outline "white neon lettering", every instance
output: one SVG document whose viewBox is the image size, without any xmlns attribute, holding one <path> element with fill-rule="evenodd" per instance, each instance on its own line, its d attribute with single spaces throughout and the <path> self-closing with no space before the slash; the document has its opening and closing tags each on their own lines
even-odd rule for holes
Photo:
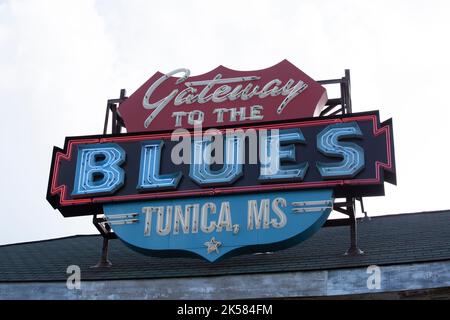
<svg viewBox="0 0 450 320">
<path fill-rule="evenodd" d="M 180 68 L 168 73 L 157 80 L 147 89 L 143 99 L 143 108 L 153 110 L 144 122 L 144 127 L 147 128 L 150 124 L 165 107 L 172 101 L 175 106 L 187 105 L 195 103 L 202 104 L 209 102 L 220 103 L 227 101 L 234 101 L 238 99 L 246 101 L 256 96 L 261 99 L 271 96 L 272 97 L 281 95 L 286 97 L 277 108 L 277 113 L 281 114 L 291 100 L 303 92 L 309 86 L 300 80 L 289 79 L 284 85 L 280 79 L 272 79 L 262 86 L 255 85 L 251 82 L 262 79 L 257 75 L 231 78 L 222 78 L 222 74 L 217 74 L 214 78 L 207 80 L 189 82 L 185 82 L 191 73 L 188 69 Z M 178 78 L 175 84 L 177 85 L 184 82 L 186 88 L 182 90 L 175 89 L 165 97 L 156 102 L 152 103 L 150 101 L 153 94 L 158 87 L 172 76 L 182 72 L 182 77 Z M 223 121 L 223 113 L 219 111 L 215 112 L 219 112 L 218 117 L 218 122 Z M 177 126 L 181 123 L 181 114 L 177 114 Z M 228 84 L 236 84 L 232 87 Z M 220 86 L 213 90 L 216 85 Z"/>
</svg>

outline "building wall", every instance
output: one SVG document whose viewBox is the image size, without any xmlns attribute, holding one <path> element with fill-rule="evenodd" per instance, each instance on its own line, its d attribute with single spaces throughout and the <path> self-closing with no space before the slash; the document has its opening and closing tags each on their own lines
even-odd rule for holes
<svg viewBox="0 0 450 320">
<path fill-rule="evenodd" d="M 238 299 L 261 298 L 314 298 L 321 297 L 348 298 L 352 297 L 369 298 L 384 297 L 389 298 L 408 297 L 407 292 L 430 292 L 435 289 L 440 289 L 443 296 L 448 295 L 448 289 L 450 285 L 450 260 L 440 262 L 398 265 L 375 267 L 303 272 L 271 273 L 187 278 L 145 279 L 105 281 L 83 281 L 81 276 L 81 288 L 68 290 L 65 282 L 0 283 L 0 299 Z M 398 294 L 404 292 L 403 296 Z"/>
</svg>

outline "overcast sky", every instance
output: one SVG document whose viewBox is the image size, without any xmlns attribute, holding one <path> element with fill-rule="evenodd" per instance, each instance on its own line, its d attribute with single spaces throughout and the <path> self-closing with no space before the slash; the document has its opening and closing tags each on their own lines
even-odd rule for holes
<svg viewBox="0 0 450 320">
<path fill-rule="evenodd" d="M 450 173 L 446 166 L 450 158 L 449 138 L 450 116 L 448 93 L 450 74 L 450 1 L 299 1 L 211 1 L 156 1 L 118 0 L 88 1 L 0 0 L 0 89 L 1 117 L 0 244 L 51 238 L 75 234 L 96 233 L 90 217 L 64 218 L 45 200 L 53 145 L 62 147 L 66 136 L 102 133 L 106 99 L 117 97 L 122 87 L 130 94 L 157 71 L 166 72 L 182 67 L 189 68 L 193 75 L 206 72 L 221 64 L 233 69 L 256 70 L 271 66 L 286 58 L 316 80 L 342 77 L 345 68 L 351 68 L 353 112 L 379 109 L 382 120 L 393 117 L 397 167 L 398 186 L 386 185 L 386 196 L 366 199 L 365 204 L 370 215 L 389 214 L 446 209 L 450 209 L 448 184 Z"/>
</svg>

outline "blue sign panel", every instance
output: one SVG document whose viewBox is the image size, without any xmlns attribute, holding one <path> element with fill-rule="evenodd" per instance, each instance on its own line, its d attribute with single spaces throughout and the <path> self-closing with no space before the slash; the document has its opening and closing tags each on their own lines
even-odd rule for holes
<svg viewBox="0 0 450 320">
<path fill-rule="evenodd" d="M 104 213 L 120 239 L 135 249 L 157 255 L 165 255 L 177 252 L 198 255 L 212 262 L 227 255 L 249 252 L 281 249 L 295 244 L 307 238 L 320 228 L 327 219 L 332 209 L 333 189 L 318 189 L 316 190 L 279 192 L 217 196 L 212 198 L 201 197 L 121 203 L 104 204 Z"/>
</svg>

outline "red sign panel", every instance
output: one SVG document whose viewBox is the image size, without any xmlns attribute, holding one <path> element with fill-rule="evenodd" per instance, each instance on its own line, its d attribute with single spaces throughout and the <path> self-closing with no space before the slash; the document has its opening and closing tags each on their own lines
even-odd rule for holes
<svg viewBox="0 0 450 320">
<path fill-rule="evenodd" d="M 288 61 L 284 60 L 276 65 L 266 69 L 254 71 L 237 71 L 221 66 L 205 74 L 190 77 L 190 71 L 186 69 L 178 69 L 166 74 L 157 72 L 126 100 L 119 107 L 118 111 L 123 119 L 128 132 L 150 131 L 148 132 L 172 130 L 180 128 L 192 128 L 196 125 L 200 125 L 204 128 L 220 127 L 226 125 L 237 125 L 303 118 L 313 116 L 315 111 L 323 107 L 327 100 L 326 89 Z"/>
</svg>

